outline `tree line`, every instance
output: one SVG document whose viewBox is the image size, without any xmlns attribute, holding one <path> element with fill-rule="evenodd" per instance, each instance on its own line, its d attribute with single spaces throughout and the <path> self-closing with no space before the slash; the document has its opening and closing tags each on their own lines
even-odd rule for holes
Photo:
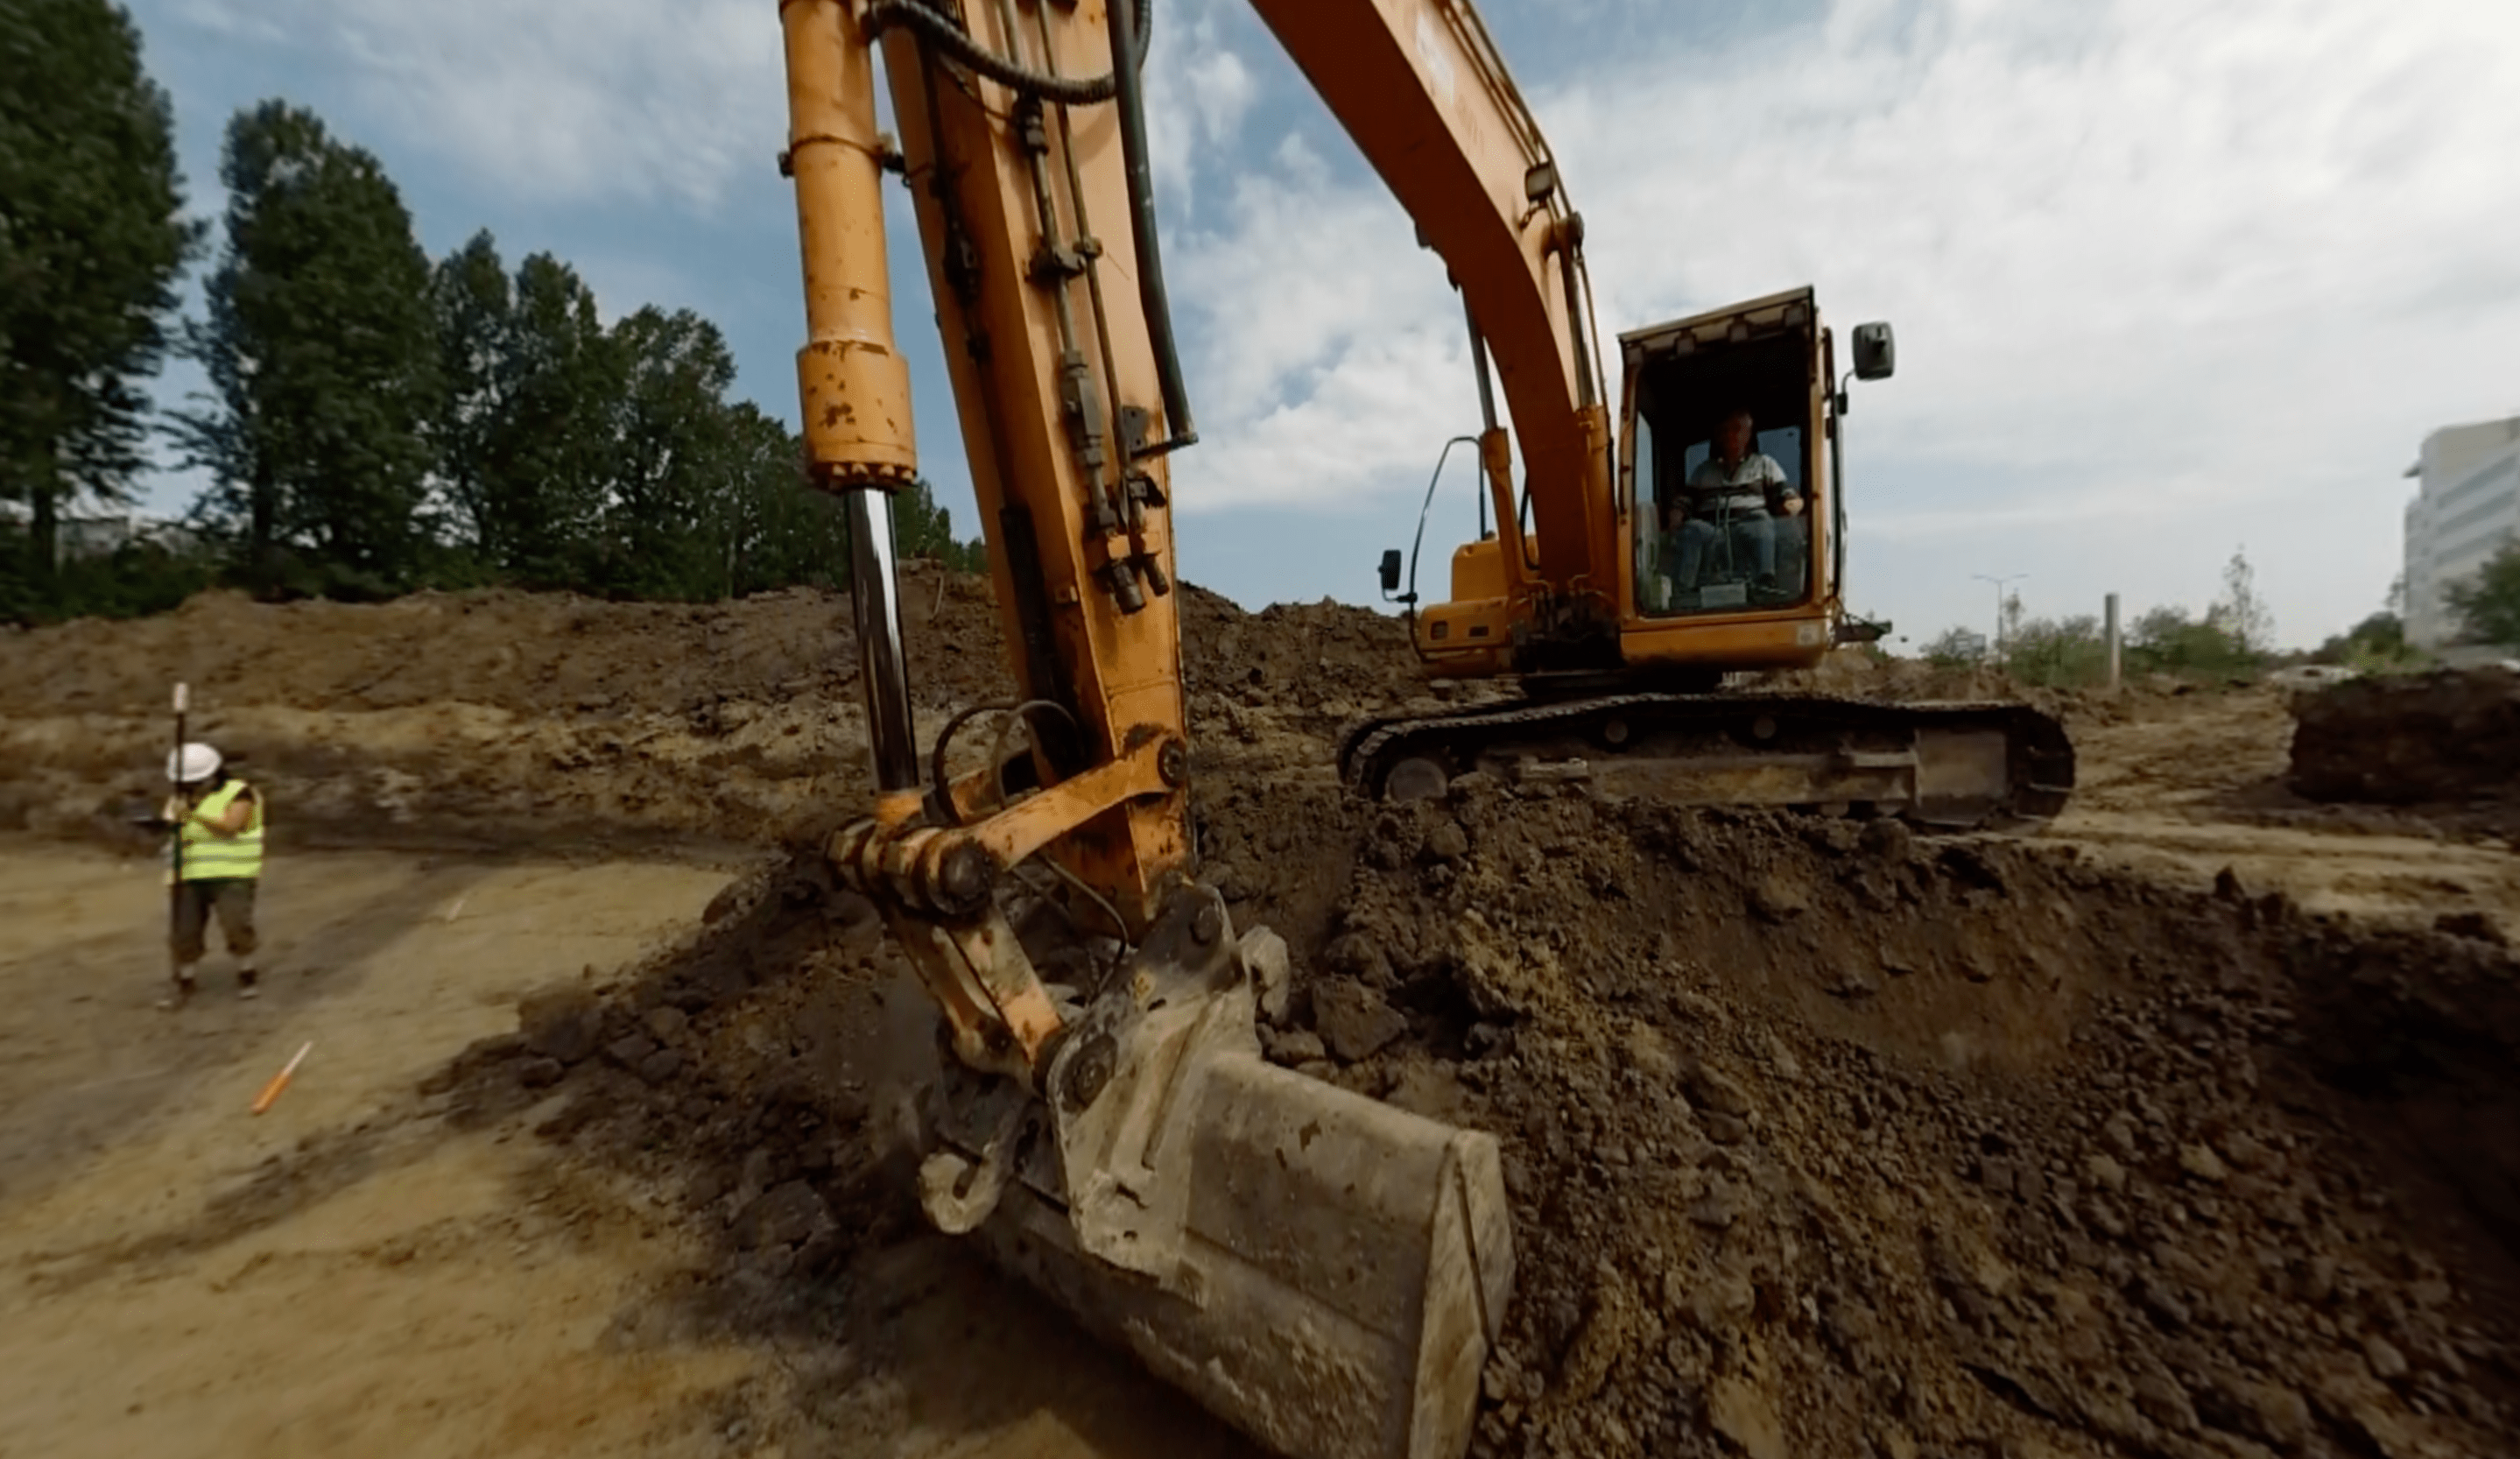
<svg viewBox="0 0 2520 1459">
<path fill-rule="evenodd" d="M 2200 615 L 2182 605 L 2159 605 L 2131 616 L 2121 627 L 2121 662 L 2127 677 L 2166 676 L 2197 682 L 2247 678 L 2282 661 L 2274 647 L 2272 617 L 2255 586 L 2253 569 L 2242 552 L 2235 552 L 2223 571 L 2223 593 Z M 1949 629 L 1922 647 L 1923 658 L 1944 667 L 1986 662 L 2028 684 L 2058 688 L 2093 686 L 2107 681 L 2107 649 L 2104 626 L 2096 615 L 2027 618 L 2017 594 L 2004 598 L 1999 635 L 1991 644 L 1964 626 Z M 2407 643 L 2397 601 L 2401 590 L 2392 588 L 2391 604 L 2304 657 L 2311 661 L 2377 671 L 2423 666 L 2430 659 Z"/>
<path fill-rule="evenodd" d="M 440 259 L 427 254 L 400 193 L 375 155 L 335 135 L 313 112 L 277 99 L 239 111 L 226 127 L 219 169 L 228 200 L 216 230 L 186 213 L 168 95 L 145 73 L 137 26 L 111 0 L 0 0 L 0 619 L 153 611 L 216 582 L 271 596 L 382 597 L 417 588 L 505 584 L 636 598 L 715 599 L 800 584 L 843 585 L 849 554 L 840 504 L 808 485 L 798 437 L 751 402 L 729 398 L 736 367 L 720 329 L 690 310 L 644 306 L 606 323 L 589 286 L 563 258 L 536 251 L 511 266 L 486 229 Z M 131 506 L 158 440 L 207 480 L 179 533 L 126 542 L 109 554 L 68 551 L 63 528 L 73 513 Z M 960 542 L 923 482 L 894 500 L 900 550 L 976 567 L 979 545 Z M 173 355 L 199 362 L 209 387 L 183 409 L 158 413 L 145 383 Z M 205 261 L 200 313 L 180 316 L 185 270 Z"/>
</svg>

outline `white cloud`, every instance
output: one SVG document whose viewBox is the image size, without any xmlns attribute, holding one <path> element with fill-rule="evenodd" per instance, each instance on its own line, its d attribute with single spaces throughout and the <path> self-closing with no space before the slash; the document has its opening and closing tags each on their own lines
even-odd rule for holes
<svg viewBox="0 0 2520 1459">
<path fill-rule="evenodd" d="M 755 0 L 435 0 L 423 5 L 371 0 L 198 0 L 180 14 L 195 24 L 269 42 L 281 37 L 348 68 L 356 122 L 382 124 L 401 147 L 431 153 L 516 198 L 536 201 L 632 200 L 703 206 L 717 201 L 740 168 L 768 169 L 786 127 L 780 29 L 774 10 Z"/>
<path fill-rule="evenodd" d="M 1888 316 L 1902 332 L 1901 379 L 1860 392 L 1853 433 L 1856 599 L 1917 625 L 1982 612 L 1969 571 L 2028 569 L 2060 612 L 2120 587 L 2135 601 L 2203 600 L 2233 544 L 2247 541 L 2287 639 L 2314 638 L 2373 607 L 2398 559 L 2399 471 L 2428 428 L 2520 407 L 2510 343 L 2520 333 L 2520 192 L 2508 180 L 2520 120 L 2520 6 L 2454 0 L 1828 0 L 1816 23 L 1785 23 L 1765 4 L 1697 24 L 1664 0 L 1551 0 L 1545 17 L 1493 0 L 1535 61 L 1518 68 L 1587 218 L 1604 329 L 1611 332 L 1807 281 L 1838 323 Z M 1204 443 L 1176 462 L 1186 512 L 1216 503 L 1343 513 L 1414 498 L 1442 440 L 1475 419 L 1457 300 L 1400 210 L 1351 159 L 1306 146 L 1322 113 L 1240 0 L 1161 0 L 1148 90 L 1169 264 Z M 477 187 L 526 205 L 603 200 L 716 216 L 785 134 L 778 25 L 768 0 L 164 0 L 190 24 L 323 60 L 339 93 L 314 99 L 351 134 L 446 159 Z M 916 284 L 901 281 L 902 328 L 917 339 Z M 950 452 L 950 414 L 926 409 L 931 439 Z M 1617 45 L 1557 45 L 1570 28 Z"/>
<path fill-rule="evenodd" d="M 391 130 L 400 144 L 429 151 L 520 198 L 542 201 L 621 200 L 704 206 L 718 202 L 742 168 L 767 168 L 786 128 L 780 23 L 767 0 L 442 0 L 421 5 L 364 0 L 181 0 L 174 15 L 189 24 L 264 46 L 304 48 L 352 69 L 354 103 Z M 1162 5 L 1148 77 L 1151 112 L 1191 122 L 1153 127 L 1154 163 L 1169 204 L 1189 205 L 1193 189 L 1192 151 L 1232 145 L 1260 93 L 1256 77 L 1226 37 L 1240 0 L 1172 0 Z"/>
<path fill-rule="evenodd" d="M 2068 10 L 1982 0 L 1839 0 L 1824 22 L 1710 54 L 1642 53 L 1566 77 L 1524 77 L 1584 210 L 1606 332 L 1810 281 L 1837 321 L 1890 316 L 1902 329 L 1902 378 L 1860 394 L 1854 430 L 1859 597 L 1928 620 L 1968 610 L 1946 560 L 1992 552 L 2034 567 L 2068 608 L 2107 588 L 2201 603 L 2234 542 L 2250 542 L 2290 639 L 2325 632 L 2374 607 L 2397 559 L 2398 471 L 2428 428 L 2520 402 L 2509 351 L 2520 331 L 2520 192 L 2508 185 L 2510 146 L 2520 135 L 2520 8 L 2430 0 L 2262 0 L 2201 8 L 2176 0 L 2125 0 Z M 1237 183 L 1227 215 L 1184 249 L 1178 296 L 1202 313 L 1202 473 L 1289 505 L 1359 492 L 1411 493 L 1469 394 L 1452 297 L 1379 189 L 1288 165 Z"/>
<path fill-rule="evenodd" d="M 1238 139 L 1241 124 L 1261 95 L 1258 80 L 1226 35 L 1241 0 L 1155 0 L 1158 10 L 1154 41 L 1145 73 L 1151 171 L 1166 214 L 1182 219 L 1196 216 L 1200 159 L 1231 151 Z"/>
<path fill-rule="evenodd" d="M 1190 347 L 1188 370 L 1203 444 L 1175 467 L 1185 512 L 1273 504 L 1293 508 L 1333 506 L 1424 478 L 1444 437 L 1477 427 L 1464 332 L 1440 260 L 1416 247 L 1413 225 L 1396 204 L 1378 191 L 1337 187 L 1300 142 L 1289 137 L 1278 150 L 1279 165 L 1236 178 L 1218 230 L 1178 232 L 1166 264 Z"/>
</svg>

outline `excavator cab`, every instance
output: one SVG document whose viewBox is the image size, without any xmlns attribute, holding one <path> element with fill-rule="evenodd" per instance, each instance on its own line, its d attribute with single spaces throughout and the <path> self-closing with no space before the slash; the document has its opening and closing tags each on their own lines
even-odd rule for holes
<svg viewBox="0 0 2520 1459">
<path fill-rule="evenodd" d="M 1620 341 L 1625 367 L 1616 495 L 1627 537 L 1622 649 L 1629 662 L 1742 667 L 1795 666 L 1815 661 L 1839 639 L 1838 566 L 1844 517 L 1835 430 L 1845 400 L 1833 382 L 1833 338 L 1821 322 L 1812 290 L 1804 288 L 1625 334 Z M 1740 458 L 1726 459 L 1730 431 L 1742 432 Z M 1887 324 L 1864 326 L 1868 339 L 1888 342 Z"/>
<path fill-rule="evenodd" d="M 1847 614 L 1842 596 L 1846 512 L 1840 431 L 1851 379 L 1886 379 L 1896 366 L 1889 325 L 1857 326 L 1846 377 L 1809 287 L 1621 335 L 1623 378 L 1612 465 L 1596 477 L 1530 478 L 1521 496 L 1556 507 L 1558 523 L 1586 533 L 1580 572 L 1549 579 L 1537 522 L 1527 527 L 1505 477 L 1504 433 L 1493 427 L 1481 442 L 1499 527 L 1455 552 L 1451 600 L 1416 610 L 1418 653 L 1439 672 L 1512 676 L 1527 703 L 1514 708 L 1374 720 L 1351 727 L 1340 748 L 1342 777 L 1362 793 L 1401 799 L 1437 797 L 1467 771 L 1681 803 L 1777 806 L 1905 818 L 1930 829 L 2030 829 L 2056 813 L 2072 784 L 2072 749 L 2055 721 L 2024 706 L 1884 704 L 1777 694 L 1715 696 L 1727 673 L 1813 667 L 1836 646 L 1877 638 L 1880 629 Z"/>
<path fill-rule="evenodd" d="M 1488 496 L 1497 497 L 1499 529 L 1459 547 L 1452 556 L 1450 599 L 1418 608 L 1415 591 L 1396 596 L 1397 553 L 1385 556 L 1385 594 L 1414 608 L 1420 655 L 1446 671 L 1548 679 L 1565 665 L 1567 624 L 1597 645 L 1575 679 L 1619 672 L 1707 689 L 1726 671 L 1809 666 L 1848 636 L 1839 590 L 1845 520 L 1837 427 L 1849 401 L 1836 374 L 1835 343 L 1808 286 L 1621 335 L 1625 384 L 1616 430 L 1616 459 L 1597 520 L 1618 562 L 1591 578 L 1616 595 L 1588 614 L 1556 608 L 1554 632 L 1533 621 L 1539 539 L 1524 511 L 1506 516 L 1502 450 L 1490 448 Z M 1856 377 L 1884 379 L 1893 369 L 1890 325 L 1860 325 Z M 1727 422 L 1739 415 L 1750 423 L 1746 458 L 1717 479 Z M 1614 640 L 1598 631 L 1603 616 L 1617 620 Z"/>
<path fill-rule="evenodd" d="M 1632 502 L 1639 613 L 1655 617 L 1801 606 L 1817 582 L 1807 509 L 1819 500 L 1820 433 L 1812 429 L 1814 358 L 1804 332 L 1781 328 L 1736 342 L 1719 336 L 1713 348 L 1697 347 L 1693 330 L 1667 332 L 1677 351 L 1635 364 L 1625 431 L 1633 456 L 1620 483 Z M 1740 457 L 1727 461 L 1728 444 L 1740 447 Z"/>
</svg>

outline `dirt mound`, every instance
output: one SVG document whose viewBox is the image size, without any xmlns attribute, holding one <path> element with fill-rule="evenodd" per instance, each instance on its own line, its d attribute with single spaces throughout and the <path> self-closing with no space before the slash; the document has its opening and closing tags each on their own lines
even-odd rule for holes
<svg viewBox="0 0 2520 1459">
<path fill-rule="evenodd" d="M 1300 995 L 1271 1054 L 1359 1091 L 1495 1132 L 1505 1144 L 1521 1276 L 1507 1344 L 1487 1374 L 1480 1452 L 1547 1454 L 2487 1454 L 2509 1449 L 2520 1219 L 2520 997 L 2509 954 L 2475 935 L 2362 932 L 2226 884 L 2216 895 L 2170 892 L 2022 844 L 1913 842 L 1893 824 L 1796 823 L 1513 796 L 1473 782 L 1451 807 L 1364 808 L 1321 787 L 1247 782 L 1203 798 L 1200 832 L 1244 922 L 1267 920 L 1295 945 Z M 564 1087 L 574 1096 L 543 1131 L 592 1159 L 652 1172 L 721 1236 L 719 1263 L 694 1280 L 720 1319 L 755 1334 L 844 1307 L 885 1251 L 919 1238 L 878 1089 L 924 1055 L 926 1020 L 867 912 L 807 857 L 731 892 L 694 942 L 602 993 L 574 988 L 528 1007 L 520 1033 L 474 1049 L 449 1076 L 484 1114 Z M 905 1309 L 861 1302 L 847 1326 L 858 1380 L 877 1373 Z M 806 1422 L 770 1404 L 759 1425 Z"/>
<path fill-rule="evenodd" d="M 1347 1066 L 1315 1068 L 1341 1083 L 1493 1130 L 1506 1140 L 1523 1275 L 1506 1352 L 1490 1371 L 1490 1452 L 1718 1453 L 2495 1451 L 2509 1437 L 2507 1333 L 2489 1341 L 2478 1324 L 2508 1312 L 2520 1244 L 2520 1164 L 2506 1151 L 2520 1105 L 2510 1067 L 2520 1015 L 2507 956 L 2463 936 L 2394 935 L 2376 940 L 2299 916 L 2282 899 L 2174 894 L 2033 847 L 1912 841 L 1892 824 L 1802 826 L 1477 795 L 1452 811 L 1389 814 L 1377 820 L 1312 988 L 1361 989 L 1406 1016 L 1408 1033 Z M 1331 1055 L 1365 1051 L 1335 1026 L 1321 1031 Z M 1344 989 L 1328 1006 L 1348 1024 L 1359 998 Z"/>
<path fill-rule="evenodd" d="M 1326 598 L 1317 604 L 1279 604 L 1248 614 L 1223 596 L 1185 583 L 1181 608 L 1186 686 L 1193 694 L 1208 692 L 1240 698 L 1241 702 L 1315 708 L 1325 704 L 1381 701 L 1410 694 L 1423 680 L 1405 620 Z"/>
<path fill-rule="evenodd" d="M 177 678 L 193 685 L 193 733 L 217 744 L 274 796 L 276 834 L 293 845 L 387 844 L 476 849 L 525 843 L 622 849 L 725 843 L 776 845 L 861 798 L 869 760 L 847 599 L 801 590 L 714 606 L 624 604 L 508 592 L 418 596 L 383 605 L 254 604 L 235 594 L 208 594 L 162 617 L 124 622 L 83 621 L 13 636 L 0 711 L 0 828 L 114 838 L 148 800 L 164 748 L 166 692 Z M 1200 736 L 1298 758 L 1327 754 L 1308 740 L 1421 687 L 1401 622 L 1332 602 L 1246 614 L 1223 597 L 1184 584 L 1184 665 Z M 989 583 L 912 563 L 903 587 L 914 704 L 923 744 L 961 707 L 1012 698 Z"/>
<path fill-rule="evenodd" d="M 187 680 L 204 712 L 241 705 L 354 712 L 461 702 L 526 715 L 689 713 L 719 703 L 852 694 L 858 668 L 846 596 L 799 589 L 718 604 L 613 603 L 568 595 L 514 592 L 422 593 L 376 606 L 314 601 L 261 605 L 238 593 L 205 593 L 166 616 L 126 621 L 85 619 L 16 635 L 9 648 L 13 671 L 0 687 L 0 715 L 158 714 L 175 680 Z M 909 652 L 921 670 L 913 690 L 933 702 L 966 703 L 1010 692 L 998 650 L 997 620 L 985 580 L 912 563 L 905 568 L 904 593 Z"/>
<path fill-rule="evenodd" d="M 2159 673 L 2130 677 L 2115 691 L 2100 687 L 2052 688 L 2021 682 L 2001 668 L 1984 664 L 1938 665 L 1922 660 L 1884 655 L 1860 646 L 1834 650 L 1812 669 L 1779 671 L 1741 677 L 1740 687 L 1748 692 L 1822 695 L 1887 703 L 1943 702 L 2002 702 L 2026 704 L 2075 728 L 2130 723 L 2176 710 L 2184 705 L 2251 687 L 2242 681 L 2200 682 Z"/>
<path fill-rule="evenodd" d="M 264 605 L 233 592 L 202 594 L 167 616 L 125 621 L 85 619 L 10 636 L 11 675 L 0 686 L 0 715 L 158 714 L 175 680 L 189 681 L 204 713 L 239 705 L 355 712 L 462 702 L 529 716 L 692 714 L 718 704 L 811 698 L 855 701 L 856 644 L 846 595 L 799 589 L 716 604 L 625 603 L 504 590 L 417 594 L 378 606 L 313 601 Z M 1329 601 L 1246 612 L 1220 595 L 1184 583 L 1181 608 L 1189 687 L 1261 699 L 1341 700 L 1404 693 L 1416 663 L 1400 619 Z M 922 705 L 959 707 L 1012 696 L 989 581 L 915 562 L 905 565 L 903 600 L 914 694 Z"/>
<path fill-rule="evenodd" d="M 2498 668 L 2355 680 L 2295 698 L 2290 784 L 2296 793 L 2316 800 L 2453 806 L 2483 800 L 2507 800 L 2520 786 L 2520 674 Z"/>
</svg>

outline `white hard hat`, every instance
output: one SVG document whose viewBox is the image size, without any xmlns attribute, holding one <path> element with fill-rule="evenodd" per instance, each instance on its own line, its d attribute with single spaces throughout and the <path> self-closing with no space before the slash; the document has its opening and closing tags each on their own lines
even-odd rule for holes
<svg viewBox="0 0 2520 1459">
<path fill-rule="evenodd" d="M 196 742 L 184 744 L 178 751 L 171 752 L 167 764 L 168 780 L 180 784 L 192 784 L 206 781 L 218 770 L 222 762 L 221 754 L 209 745 Z"/>
</svg>

